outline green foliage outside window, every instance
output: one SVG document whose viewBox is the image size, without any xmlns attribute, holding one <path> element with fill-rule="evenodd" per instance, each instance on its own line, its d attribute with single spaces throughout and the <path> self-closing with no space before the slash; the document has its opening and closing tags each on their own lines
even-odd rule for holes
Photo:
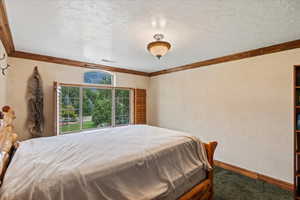
<svg viewBox="0 0 300 200">
<path fill-rule="evenodd" d="M 130 113 L 130 100 L 129 102 L 130 96 L 130 91 L 128 90 L 121 90 L 117 89 L 116 92 L 116 104 L 115 102 L 116 108 L 116 124 L 119 125 L 125 124 L 129 124 L 129 123 L 130 117 L 129 119 Z"/>
<path fill-rule="evenodd" d="M 71 105 L 66 105 L 64 109 L 62 110 L 61 115 L 62 118 L 66 120 L 63 121 L 77 121 L 75 120 L 79 117 L 78 116 L 75 111 L 73 106 Z"/>
<path fill-rule="evenodd" d="M 83 99 L 83 116 L 90 116 L 95 106 L 94 103 L 95 99 L 99 98 L 98 97 L 97 93 L 95 89 L 86 88 L 85 90 L 84 88 Z"/>
<path fill-rule="evenodd" d="M 86 129 L 113 126 L 112 118 L 112 114 L 113 110 L 112 108 L 113 100 L 112 102 L 113 89 L 83 88 L 82 89 L 82 119 L 80 120 L 79 110 L 80 110 L 80 87 L 61 87 L 60 106 L 61 113 L 60 116 L 60 128 L 62 133 L 67 132 L 78 131 L 81 129 Z M 130 124 L 130 91 L 128 90 L 115 89 L 115 125 Z"/>
<path fill-rule="evenodd" d="M 112 105 L 111 98 L 100 97 L 103 95 L 98 95 L 95 103 L 95 107 L 92 113 L 92 121 L 98 126 L 102 127 L 109 126 L 111 125 L 112 111 L 111 112 Z"/>
</svg>

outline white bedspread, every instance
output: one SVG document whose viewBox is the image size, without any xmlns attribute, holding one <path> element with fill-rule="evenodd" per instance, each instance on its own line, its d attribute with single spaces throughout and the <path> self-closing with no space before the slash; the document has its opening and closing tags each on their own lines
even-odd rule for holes
<svg viewBox="0 0 300 200">
<path fill-rule="evenodd" d="M 0 200 L 102 200 L 136 200 L 167 199 L 171 197 L 176 187 L 186 181 L 200 169 L 209 168 L 204 147 L 201 142 L 188 134 L 171 130 L 143 125 L 134 125 L 121 127 L 105 129 L 66 135 L 28 140 L 21 143 L 6 173 L 3 184 L 0 190 Z"/>
</svg>

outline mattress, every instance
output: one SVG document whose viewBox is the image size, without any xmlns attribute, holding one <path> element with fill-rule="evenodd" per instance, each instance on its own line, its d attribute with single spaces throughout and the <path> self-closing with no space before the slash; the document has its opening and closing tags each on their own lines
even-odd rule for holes
<svg viewBox="0 0 300 200">
<path fill-rule="evenodd" d="M 110 128 L 51 137 L 33 139 L 21 142 L 19 148 L 14 156 L 6 173 L 0 192 L 0 200 L 82 200 L 86 199 L 93 200 L 172 200 L 177 198 L 205 178 L 205 170 L 210 169 L 204 146 L 200 140 L 186 133 L 144 125 L 132 125 L 122 127 Z"/>
</svg>

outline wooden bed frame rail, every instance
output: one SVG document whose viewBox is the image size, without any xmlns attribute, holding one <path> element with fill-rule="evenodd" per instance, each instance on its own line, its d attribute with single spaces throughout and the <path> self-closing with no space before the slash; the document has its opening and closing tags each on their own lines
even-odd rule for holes
<svg viewBox="0 0 300 200">
<path fill-rule="evenodd" d="M 213 168 L 212 170 L 207 172 L 207 178 L 193 188 L 188 192 L 178 199 L 179 200 L 212 200 L 213 196 Z M 214 161 L 213 163 L 214 153 L 217 146 L 217 142 L 211 142 L 206 144 L 205 145 L 206 152 L 207 154 L 208 160 L 211 166 L 214 167 Z"/>
</svg>

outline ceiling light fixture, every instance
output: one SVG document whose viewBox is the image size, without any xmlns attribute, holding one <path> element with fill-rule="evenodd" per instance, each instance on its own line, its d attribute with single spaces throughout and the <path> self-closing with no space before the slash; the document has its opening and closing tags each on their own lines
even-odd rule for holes
<svg viewBox="0 0 300 200">
<path fill-rule="evenodd" d="M 158 58 L 159 59 L 163 56 L 170 50 L 171 46 L 171 44 L 170 43 L 165 41 L 161 41 L 164 37 L 164 35 L 162 34 L 156 34 L 152 37 L 157 40 L 156 41 L 149 43 L 147 46 L 148 51 L 154 56 Z"/>
</svg>

